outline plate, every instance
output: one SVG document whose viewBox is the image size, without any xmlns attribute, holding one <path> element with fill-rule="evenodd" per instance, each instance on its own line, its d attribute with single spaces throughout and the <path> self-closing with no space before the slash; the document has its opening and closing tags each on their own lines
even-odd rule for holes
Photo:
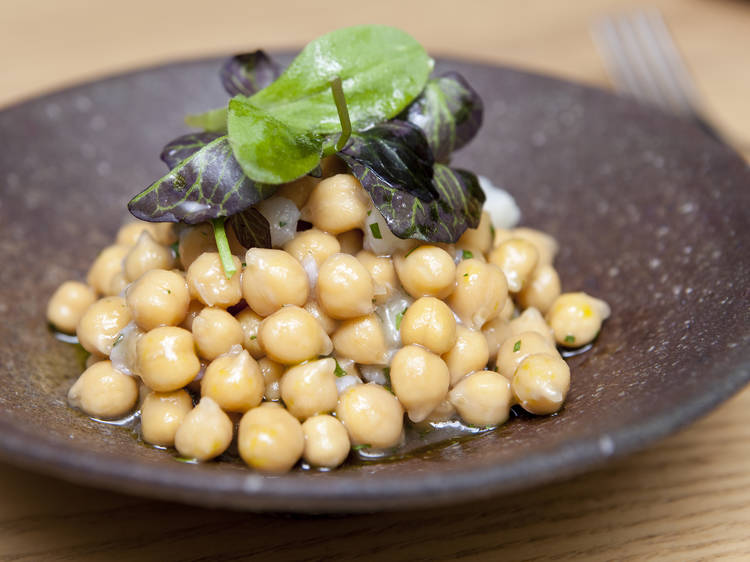
<svg viewBox="0 0 750 562">
<path fill-rule="evenodd" d="M 608 301 L 614 310 L 592 350 L 571 359 L 572 387 L 564 409 L 557 416 L 517 419 L 494 432 L 417 452 L 394 462 L 350 466 L 328 473 L 297 470 L 283 476 L 265 477 L 232 463 L 183 464 L 167 453 L 141 444 L 124 428 L 99 424 L 66 407 L 65 394 L 81 370 L 82 360 L 73 347 L 54 339 L 43 317 L 48 297 L 63 279 L 82 279 L 95 254 L 113 239 L 129 198 L 165 171 L 157 157 L 163 144 L 183 131 L 182 115 L 223 104 L 226 99 L 217 80 L 219 60 L 200 60 L 144 70 L 89 83 L 32 100 L 0 112 L 0 187 L 0 343 L 0 458 L 72 481 L 142 495 L 210 506 L 296 512 L 357 512 L 445 504 L 523 488 L 578 473 L 643 447 L 689 423 L 737 391 L 750 379 L 750 259 L 747 245 L 750 220 L 750 170 L 734 152 L 710 139 L 689 124 L 599 90 L 516 70 L 456 61 L 439 61 L 438 70 L 453 69 L 465 75 L 486 101 L 485 123 L 479 136 L 456 157 L 455 164 L 479 172 L 514 194 L 523 213 L 523 223 L 552 233 L 562 245 L 557 264 L 565 290 L 583 290 Z"/>
</svg>

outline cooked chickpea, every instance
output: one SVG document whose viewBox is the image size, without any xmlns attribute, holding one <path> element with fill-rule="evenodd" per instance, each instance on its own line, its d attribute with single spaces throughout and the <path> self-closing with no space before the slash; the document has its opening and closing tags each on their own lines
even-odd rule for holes
<svg viewBox="0 0 750 562">
<path fill-rule="evenodd" d="M 284 372 L 284 366 L 266 357 L 262 357 L 258 362 L 259 368 L 264 380 L 265 389 L 264 394 L 264 399 L 270 401 L 277 401 L 281 398 L 280 387 L 280 380 Z"/>
<path fill-rule="evenodd" d="M 109 289 L 107 294 L 114 295 L 122 296 L 130 283 L 123 271 L 120 271 L 113 276 L 110 282 Z"/>
<path fill-rule="evenodd" d="M 551 265 L 558 251 L 559 246 L 555 238 L 541 231 L 525 227 L 517 227 L 512 230 L 509 237 L 523 239 L 533 244 L 537 250 L 539 255 L 538 266 Z"/>
<path fill-rule="evenodd" d="M 332 337 L 333 346 L 335 351 L 342 356 L 350 358 L 357 363 L 371 365 L 382 365 L 387 363 L 387 347 L 383 327 L 379 318 L 374 313 L 361 317 L 343 321 Z"/>
<path fill-rule="evenodd" d="M 540 312 L 535 308 L 531 307 L 526 309 L 518 316 L 509 322 L 509 326 L 511 331 L 511 335 L 515 336 L 525 332 L 535 332 L 541 335 L 550 342 L 553 346 L 555 342 L 554 336 L 551 329 Z"/>
<path fill-rule="evenodd" d="M 83 372 L 68 392 L 68 401 L 71 406 L 80 408 L 87 414 L 98 418 L 109 419 L 120 417 L 132 410 L 136 404 L 138 397 L 138 387 L 134 378 L 120 372 L 113 367 L 111 361 L 98 361 Z"/>
<path fill-rule="evenodd" d="M 366 250 L 357 252 L 356 257 L 366 269 L 372 279 L 373 283 L 375 303 L 382 304 L 386 302 L 395 294 L 399 287 L 399 283 L 393 261 L 387 257 L 380 257 L 371 252 Z"/>
<path fill-rule="evenodd" d="M 283 305 L 290 304 L 301 306 L 307 301 L 309 293 L 309 283 L 307 275 L 300 262 L 283 250 L 271 249 L 252 248 L 246 252 L 246 267 L 242 275 L 242 290 L 244 298 L 252 309 L 261 316 L 265 317 L 280 309 Z"/>
<path fill-rule="evenodd" d="M 155 223 L 140 221 L 134 221 L 124 224 L 119 230 L 117 236 L 116 243 L 128 246 L 132 246 L 136 244 L 142 232 L 147 231 L 155 240 L 161 244 L 168 245 L 173 244 L 176 240 L 172 223 Z"/>
<path fill-rule="evenodd" d="M 417 298 L 424 296 L 430 296 L 445 298 L 453 291 L 456 281 L 456 266 L 451 255 L 444 250 L 436 246 L 422 245 L 404 255 L 397 255 L 394 260 L 395 268 L 402 286 L 412 297 Z"/>
<path fill-rule="evenodd" d="M 373 312 L 374 287 L 372 280 L 367 270 L 357 258 L 348 254 L 332 254 L 319 268 L 318 281 L 316 287 L 318 301 L 325 312 L 333 318 L 340 319 L 352 318 Z"/>
<path fill-rule="evenodd" d="M 453 347 L 448 351 L 442 357 L 448 367 L 451 379 L 449 384 L 454 385 L 467 374 L 485 368 L 489 359 L 489 350 L 487 338 L 482 332 L 473 331 L 461 326 L 457 326 L 456 331 L 457 338 Z"/>
<path fill-rule="evenodd" d="M 75 333 L 76 328 L 87 308 L 96 301 L 96 294 L 90 287 L 82 283 L 73 281 L 66 281 L 59 286 L 50 299 L 47 306 L 47 320 L 58 330 L 65 333 Z"/>
<path fill-rule="evenodd" d="M 83 314 L 76 328 L 76 333 L 80 344 L 90 353 L 108 357 L 118 333 L 131 321 L 131 314 L 124 299 L 120 297 L 105 297 L 90 305 Z"/>
<path fill-rule="evenodd" d="M 233 345 L 243 345 L 244 335 L 240 322 L 224 309 L 212 307 L 206 307 L 193 319 L 192 332 L 199 355 L 205 359 L 212 360 L 220 355 L 228 352 Z"/>
<path fill-rule="evenodd" d="M 551 355 L 540 353 L 528 356 L 517 368 L 511 384 L 513 394 L 520 405 L 527 411 L 533 414 L 542 415 L 552 414 L 561 408 L 570 386 L 570 370 L 566 362 L 558 355 Z"/>
<path fill-rule="evenodd" d="M 442 301 L 433 297 L 422 297 L 408 307 L 401 321 L 400 329 L 401 339 L 404 345 L 418 344 L 423 346 L 437 354 L 447 353 L 456 343 L 456 323 L 452 310 Z"/>
<path fill-rule="evenodd" d="M 544 314 L 548 311 L 552 304 L 561 292 L 561 285 L 559 276 L 553 265 L 538 265 L 532 274 L 527 284 L 518 294 L 518 300 L 520 305 L 525 308 L 534 307 Z"/>
<path fill-rule="evenodd" d="M 258 315 L 250 309 L 246 308 L 239 313 L 235 318 L 239 322 L 243 335 L 243 339 L 242 344 L 244 348 L 248 350 L 251 356 L 256 359 L 263 357 L 264 353 L 260 345 L 258 333 L 263 318 Z"/>
<path fill-rule="evenodd" d="M 496 426 L 502 424 L 508 419 L 513 397 L 509 380 L 495 372 L 485 370 L 471 374 L 459 382 L 450 392 L 450 401 L 456 408 L 463 421 L 476 426 Z"/>
<path fill-rule="evenodd" d="M 485 254 L 492 248 L 492 229 L 491 218 L 488 212 L 484 211 L 481 216 L 480 222 L 476 229 L 467 229 L 457 242 L 457 246 L 477 249 L 478 253 Z"/>
<path fill-rule="evenodd" d="M 343 424 L 331 415 L 317 415 L 307 419 L 302 425 L 305 441 L 303 456 L 304 460 L 314 467 L 334 468 L 343 463 L 350 451 L 350 443 L 348 434 Z"/>
<path fill-rule="evenodd" d="M 495 361 L 500 347 L 512 334 L 509 321 L 499 316 L 484 324 L 482 328 L 482 333 L 486 339 L 488 347 L 489 356 L 489 360 Z"/>
<path fill-rule="evenodd" d="M 129 246 L 117 244 L 106 247 L 96 258 L 88 272 L 86 280 L 89 285 L 100 294 L 105 295 L 113 295 L 120 294 L 111 292 L 113 278 L 119 273 L 123 273 L 123 261 L 130 250 Z"/>
<path fill-rule="evenodd" d="M 603 321 L 610 316 L 610 307 L 603 301 L 590 296 L 582 292 L 575 293 L 564 293 L 555 300 L 547 314 L 547 320 L 554 334 L 557 343 L 566 347 L 580 347 L 594 340 L 599 332 Z"/>
<path fill-rule="evenodd" d="M 366 445 L 376 448 L 385 448 L 397 445 L 401 441 L 403 426 L 403 409 L 398 399 L 386 389 L 375 383 L 357 384 L 350 387 L 341 394 L 336 411 L 336 416 L 346 428 L 353 444 Z"/>
<path fill-rule="evenodd" d="M 335 360 L 331 358 L 326 358 L 314 361 L 310 361 L 293 367 L 285 372 L 280 381 L 280 389 L 281 397 L 289 412 L 300 420 L 304 420 L 314 415 L 333 411 L 336 407 L 338 396 L 334 372 L 336 364 Z"/>
<path fill-rule="evenodd" d="M 301 211 L 302 219 L 312 223 L 317 228 L 335 235 L 364 225 L 368 208 L 371 200 L 358 181 L 352 174 L 338 174 L 321 181 L 312 192 L 306 204 Z"/>
<path fill-rule="evenodd" d="M 320 181 L 320 178 L 316 178 L 309 175 L 305 175 L 298 179 L 280 186 L 276 192 L 275 195 L 291 200 L 298 208 L 302 208 L 307 201 L 310 194 Z"/>
<path fill-rule="evenodd" d="M 123 264 L 123 269 L 127 280 L 131 282 L 136 280 L 147 271 L 154 269 L 170 269 L 174 266 L 175 258 L 173 250 L 166 246 L 162 245 L 155 241 L 148 231 L 144 231 L 140 236 L 137 243 L 133 246 L 125 257 Z"/>
<path fill-rule="evenodd" d="M 299 307 L 290 305 L 282 308 L 262 321 L 258 334 L 261 346 L 269 358 L 282 364 L 293 365 L 316 357 L 320 355 L 328 355 L 332 350 L 332 343 L 320 324 L 311 314 Z"/>
<path fill-rule="evenodd" d="M 430 422 L 440 422 L 450 420 L 454 418 L 456 413 L 456 409 L 447 397 L 432 411 L 419 425 L 425 426 L 429 427 Z"/>
<path fill-rule="evenodd" d="M 282 407 L 272 403 L 266 403 L 251 410 L 243 416 L 239 426 L 238 441 L 238 447 L 240 455 L 247 465 L 258 470 L 271 473 L 284 473 L 293 467 L 303 454 L 305 442 L 304 435 L 300 422 Z"/>
<path fill-rule="evenodd" d="M 513 335 L 502 343 L 499 349 L 496 361 L 496 371 L 511 381 L 519 364 L 527 357 L 533 354 L 544 353 L 556 356 L 557 352 L 555 346 L 546 338 L 536 332 L 524 332 L 517 335 Z"/>
<path fill-rule="evenodd" d="M 514 293 L 521 291 L 527 283 L 538 262 L 538 252 L 536 248 L 531 242 L 518 238 L 511 238 L 493 249 L 489 256 L 489 261 L 499 267 L 505 275 L 509 290 Z"/>
<path fill-rule="evenodd" d="M 188 311 L 185 318 L 179 326 L 188 330 L 192 330 L 192 324 L 195 318 L 205 306 L 199 301 L 192 300 L 188 307 Z"/>
<path fill-rule="evenodd" d="M 503 273 L 496 265 L 484 263 L 474 258 L 460 261 L 456 269 L 456 287 L 447 302 L 468 328 L 478 330 L 488 321 L 498 316 L 505 306 L 508 295 L 507 283 Z"/>
<path fill-rule="evenodd" d="M 136 345 L 138 371 L 144 383 L 151 389 L 161 392 L 167 392 L 179 389 L 191 382 L 198 374 L 201 367 L 200 362 L 195 353 L 195 346 L 192 334 L 186 330 L 176 327 L 160 327 L 146 333 L 139 338 Z"/>
<path fill-rule="evenodd" d="M 327 334 L 330 335 L 335 331 L 338 325 L 338 321 L 327 315 L 316 301 L 311 300 L 304 305 L 304 309 L 312 315 L 321 325 Z"/>
<path fill-rule="evenodd" d="M 283 249 L 290 254 L 301 263 L 308 256 L 313 258 L 318 267 L 330 256 L 340 252 L 341 248 L 339 242 L 336 237 L 320 230 L 315 228 L 297 233 L 294 238 L 284 245 Z"/>
<path fill-rule="evenodd" d="M 133 319 L 140 328 L 147 331 L 159 326 L 180 324 L 185 318 L 188 312 L 190 302 L 190 298 L 187 286 L 182 276 L 172 271 L 154 269 L 145 273 L 127 289 L 126 301 L 130 309 Z"/>
<path fill-rule="evenodd" d="M 184 457 L 204 461 L 217 457 L 229 447 L 233 436 L 233 425 L 231 420 L 215 401 L 209 397 L 203 396 L 195 408 L 186 414 L 175 435 L 175 449 Z"/>
<path fill-rule="evenodd" d="M 355 255 L 362 250 L 364 237 L 362 231 L 358 229 L 354 229 L 342 233 L 337 236 L 340 246 L 340 252 Z"/>
<path fill-rule="evenodd" d="M 246 350 L 238 347 L 229 352 L 214 359 L 208 366 L 201 381 L 201 395 L 210 397 L 225 411 L 243 413 L 261 403 L 265 390 L 265 382 L 257 363 Z"/>
<path fill-rule="evenodd" d="M 419 422 L 426 418 L 445 398 L 450 384 L 450 376 L 448 368 L 444 361 L 438 356 L 416 345 L 407 345 L 401 349 L 394 355 L 390 369 L 390 376 L 393 389 L 398 399 L 407 411 L 410 421 Z"/>
<path fill-rule="evenodd" d="M 178 390 L 171 392 L 163 393 L 150 391 L 146 396 L 141 407 L 141 434 L 145 442 L 164 447 L 173 446 L 176 432 L 193 406 L 190 396 L 186 390 Z"/>
<path fill-rule="evenodd" d="M 191 296 L 208 306 L 214 306 L 225 308 L 239 303 L 242 298 L 242 292 L 239 273 L 228 279 L 225 273 L 219 254 L 215 252 L 207 252 L 202 254 L 190 264 L 186 274 L 186 280 L 189 287 Z M 235 256 L 231 256 L 237 272 L 241 270 L 241 261 Z"/>
</svg>

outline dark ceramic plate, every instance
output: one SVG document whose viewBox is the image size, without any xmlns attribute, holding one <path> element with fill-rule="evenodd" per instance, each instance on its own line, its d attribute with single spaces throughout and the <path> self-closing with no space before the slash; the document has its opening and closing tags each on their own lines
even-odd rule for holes
<svg viewBox="0 0 750 562">
<path fill-rule="evenodd" d="M 516 419 L 498 431 L 424 451 L 391 463 L 346 467 L 331 473 L 295 471 L 280 477 L 262 477 L 237 464 L 188 465 L 176 462 L 169 454 L 140 444 L 127 430 L 94 422 L 66 407 L 65 393 L 82 368 L 75 348 L 52 338 L 43 317 L 47 298 L 62 280 L 82 278 L 98 250 L 111 241 L 125 213 L 126 200 L 165 171 L 157 157 L 163 144 L 184 130 L 182 115 L 225 103 L 217 78 L 218 60 L 176 64 L 123 75 L 52 94 L 0 112 L 0 343 L 0 458 L 76 482 L 191 503 L 257 510 L 304 511 L 369 511 L 453 502 L 526 487 L 570 475 L 642 447 L 699 417 L 743 386 L 750 378 L 750 249 L 750 171 L 740 158 L 686 123 L 595 89 L 509 69 L 445 61 L 438 66 L 463 72 L 486 101 L 485 124 L 479 137 L 456 158 L 456 164 L 478 171 L 513 193 L 523 212 L 523 223 L 554 233 L 562 247 L 557 263 L 566 290 L 584 290 L 610 302 L 613 313 L 592 350 L 571 360 L 574 380 L 563 412 L 553 417 Z"/>
</svg>

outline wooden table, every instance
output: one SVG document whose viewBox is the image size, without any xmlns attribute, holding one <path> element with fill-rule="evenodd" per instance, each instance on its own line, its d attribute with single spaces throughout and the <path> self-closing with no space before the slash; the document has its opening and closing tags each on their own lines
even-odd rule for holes
<svg viewBox="0 0 750 562">
<path fill-rule="evenodd" d="M 194 508 L 84 488 L 0 464 L 0 560 L 85 559 L 233 559 L 243 557 L 286 559 L 343 559 L 366 556 L 397 560 L 465 558 L 519 560 L 546 559 L 750 559 L 750 389 L 745 390 L 695 425 L 649 449 L 584 476 L 517 494 L 439 510 L 336 518 L 270 517 Z M 360 23 L 387 23 L 405 28 L 434 53 L 522 66 L 604 86 L 608 81 L 587 29 L 598 14 L 625 10 L 641 2 L 578 0 L 574 2 L 474 0 L 470 2 L 382 0 L 361 7 L 356 2 L 167 1 L 132 0 L 119 3 L 89 0 L 3 0 L 0 15 L 0 106 L 71 83 L 158 62 L 263 47 L 295 46 L 335 27 Z M 691 68 L 713 119 L 750 155 L 750 70 L 746 61 L 750 48 L 750 4 L 742 1 L 670 0 L 656 3 L 661 7 Z"/>
</svg>

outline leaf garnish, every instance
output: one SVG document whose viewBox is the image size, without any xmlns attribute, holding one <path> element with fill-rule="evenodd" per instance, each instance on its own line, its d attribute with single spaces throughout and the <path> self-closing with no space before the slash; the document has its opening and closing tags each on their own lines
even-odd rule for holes
<svg viewBox="0 0 750 562">
<path fill-rule="evenodd" d="M 278 187 L 254 182 L 247 178 L 234 158 L 227 137 L 223 136 L 212 141 L 180 163 L 168 173 L 132 199 L 128 205 L 130 212 L 139 219 L 155 222 L 167 221 L 194 224 L 220 217 L 235 214 L 272 195 Z"/>
<path fill-rule="evenodd" d="M 184 120 L 186 125 L 190 127 L 203 129 L 205 132 L 226 133 L 227 127 L 227 107 L 221 107 L 198 114 L 190 114 L 186 116 Z"/>
<path fill-rule="evenodd" d="M 202 132 L 200 133 L 191 133 L 177 138 L 169 142 L 163 149 L 160 158 L 166 163 L 170 170 L 174 168 L 181 162 L 220 136 L 218 133 Z"/>
<path fill-rule="evenodd" d="M 220 79 L 225 90 L 232 96 L 239 94 L 246 96 L 250 96 L 271 84 L 282 72 L 281 67 L 262 50 L 257 50 L 253 52 L 237 55 L 227 60 L 220 70 Z"/>
<path fill-rule="evenodd" d="M 272 248 L 271 239 L 270 226 L 266 218 L 255 207 L 251 207 L 239 213 L 235 214 L 228 218 L 228 223 L 234 232 L 240 244 L 247 248 L 255 247 L 262 248 Z"/>
</svg>

